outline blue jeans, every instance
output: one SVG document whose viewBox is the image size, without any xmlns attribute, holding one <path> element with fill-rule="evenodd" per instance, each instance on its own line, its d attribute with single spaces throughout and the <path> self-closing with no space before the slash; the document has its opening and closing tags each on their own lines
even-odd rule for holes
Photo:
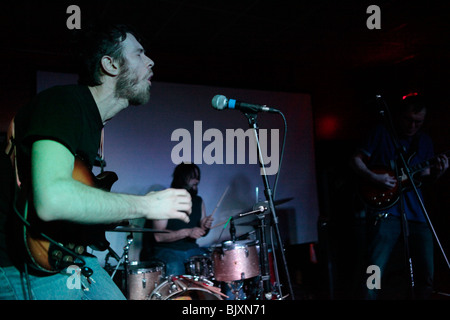
<svg viewBox="0 0 450 320">
<path fill-rule="evenodd" d="M 391 290 L 396 293 L 404 291 L 404 295 L 408 295 L 406 286 L 410 287 L 410 283 L 403 281 L 404 287 L 396 288 L 391 288 L 391 283 L 386 282 L 387 271 L 395 259 L 401 259 L 402 264 L 404 260 L 404 246 L 398 246 L 399 242 L 403 244 L 401 220 L 398 216 L 389 215 L 388 217 L 379 219 L 376 221 L 369 221 L 372 229 L 369 241 L 368 261 L 368 265 L 375 265 L 380 268 L 381 276 L 381 289 L 366 289 L 365 299 L 389 298 L 389 296 L 379 294 L 389 292 L 385 289 Z M 413 268 L 414 290 L 414 297 L 417 299 L 428 299 L 432 292 L 434 267 L 433 261 L 434 257 L 433 250 L 433 237 L 431 231 L 426 223 L 416 222 L 408 222 L 409 234 L 409 249 Z M 409 281 L 409 264 L 399 274 Z M 400 249 L 400 252 L 396 254 L 395 249 Z"/>
<path fill-rule="evenodd" d="M 96 257 L 84 257 L 87 266 L 93 270 L 90 282 L 74 268 L 68 268 L 59 273 L 42 277 L 32 275 L 28 275 L 29 283 L 27 277 L 15 267 L 0 267 L 0 300 L 26 300 L 30 299 L 37 300 L 123 300 L 127 299 L 111 279 L 109 274 L 101 267 Z M 32 293 L 30 298 L 28 287 Z"/>
</svg>

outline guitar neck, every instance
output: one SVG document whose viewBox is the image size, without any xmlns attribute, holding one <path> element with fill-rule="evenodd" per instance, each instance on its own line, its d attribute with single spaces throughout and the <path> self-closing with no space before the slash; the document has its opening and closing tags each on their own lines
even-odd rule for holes
<svg viewBox="0 0 450 320">
<path fill-rule="evenodd" d="M 414 174 L 423 170 L 429 167 L 430 167 L 434 166 L 437 161 L 437 157 L 435 157 L 431 159 L 420 163 L 416 165 L 411 168 L 411 172 Z M 443 154 L 447 156 L 449 156 L 450 154 L 450 150 L 443 153 L 441 153 L 441 155 Z"/>
</svg>

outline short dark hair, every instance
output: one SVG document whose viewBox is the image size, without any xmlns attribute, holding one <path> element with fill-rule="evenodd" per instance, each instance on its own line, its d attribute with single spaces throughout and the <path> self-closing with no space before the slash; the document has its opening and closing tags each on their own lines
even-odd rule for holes
<svg viewBox="0 0 450 320">
<path fill-rule="evenodd" d="M 101 66 L 101 60 L 105 55 L 117 60 L 121 66 L 125 63 L 125 59 L 123 55 L 123 50 L 122 43 L 126 38 L 128 32 L 139 40 L 138 32 L 130 26 L 123 24 L 100 24 L 98 25 L 93 25 L 83 30 L 78 41 L 78 47 L 79 51 L 78 60 L 78 70 L 79 78 L 78 83 L 84 85 L 93 86 L 102 85 L 101 79 L 102 75 Z"/>
<path fill-rule="evenodd" d="M 185 188 L 187 187 L 187 183 L 190 178 L 196 178 L 200 181 L 200 171 L 199 167 L 195 164 L 191 163 L 181 163 L 175 167 L 173 174 L 173 179 L 171 184 L 171 188 Z"/>
<path fill-rule="evenodd" d="M 399 110 L 400 113 L 409 112 L 419 113 L 423 110 L 427 110 L 427 104 L 423 96 L 418 94 L 410 94 L 403 97 L 400 103 Z"/>
</svg>

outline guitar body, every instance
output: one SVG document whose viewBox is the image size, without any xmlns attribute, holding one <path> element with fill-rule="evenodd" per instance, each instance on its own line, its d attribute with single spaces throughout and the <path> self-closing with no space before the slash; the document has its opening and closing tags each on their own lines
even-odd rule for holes
<svg viewBox="0 0 450 320">
<path fill-rule="evenodd" d="M 32 267 L 40 271 L 51 273 L 55 273 L 60 271 L 70 265 L 75 264 L 76 256 L 85 252 L 88 245 L 97 250 L 102 251 L 106 250 L 109 244 L 105 237 L 105 232 L 110 225 L 85 225 L 67 222 L 44 222 L 38 218 L 34 210 L 30 208 L 29 210 L 24 210 L 25 213 L 24 218 L 30 223 L 31 228 L 24 226 L 23 232 L 25 247 Z M 76 180 L 81 182 L 86 185 L 93 187 L 102 189 L 109 192 L 113 184 L 118 178 L 114 172 L 104 172 L 95 177 L 82 160 L 76 157 L 72 176 Z M 43 236 L 42 234 L 50 238 L 52 241 Z"/>
<path fill-rule="evenodd" d="M 398 182 L 393 188 L 389 189 L 371 182 L 361 181 L 358 186 L 358 192 L 363 202 L 372 208 L 380 210 L 388 209 L 389 208 L 396 204 L 400 196 L 400 192 L 411 188 L 412 184 L 408 177 L 404 168 L 400 167 L 399 178 L 401 182 L 401 190 Z M 417 164 L 410 168 L 411 176 L 413 179 L 416 186 L 420 187 L 420 182 L 413 178 L 415 174 L 422 171 L 427 168 L 432 167 L 436 165 L 438 157 L 436 157 L 429 160 Z M 370 170 L 375 173 L 382 174 L 387 173 L 395 178 L 396 174 L 393 171 L 381 166 L 370 167 Z M 450 157 L 450 151 L 447 151 L 441 154 Z M 409 163 L 415 155 L 414 153 L 408 160 Z"/>
<path fill-rule="evenodd" d="M 399 198 L 399 187 L 398 182 L 394 187 L 390 189 L 371 182 L 363 181 L 365 182 L 360 183 L 358 190 L 360 195 L 362 199 L 365 204 L 372 208 L 381 210 L 390 208 L 398 202 Z M 383 167 L 380 166 L 371 168 L 371 171 L 378 174 L 383 174 L 387 173 L 392 176 L 395 176 L 394 172 Z"/>
</svg>

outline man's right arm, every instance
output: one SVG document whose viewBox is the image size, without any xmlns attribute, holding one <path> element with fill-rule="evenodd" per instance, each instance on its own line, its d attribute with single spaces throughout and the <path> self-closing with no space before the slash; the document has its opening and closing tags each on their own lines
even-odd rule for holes
<svg viewBox="0 0 450 320">
<path fill-rule="evenodd" d="M 351 159 L 350 164 L 353 169 L 357 174 L 357 175 L 366 180 L 376 183 L 385 187 L 388 189 L 394 188 L 398 181 L 392 176 L 387 173 L 381 173 L 379 174 L 374 172 L 369 169 L 364 160 L 366 156 L 362 152 L 357 152 Z"/>
<path fill-rule="evenodd" d="M 107 192 L 84 184 L 72 178 L 75 159 L 74 155 L 63 145 L 53 140 L 37 140 L 32 147 L 32 183 L 34 202 L 38 216 L 45 221 L 64 220 L 73 222 L 90 224 L 111 223 L 127 219 L 145 218 L 150 219 L 180 219 L 188 223 L 192 205 L 190 195 L 186 190 L 176 189 L 167 189 L 162 191 L 149 193 L 143 196 Z"/>
</svg>

